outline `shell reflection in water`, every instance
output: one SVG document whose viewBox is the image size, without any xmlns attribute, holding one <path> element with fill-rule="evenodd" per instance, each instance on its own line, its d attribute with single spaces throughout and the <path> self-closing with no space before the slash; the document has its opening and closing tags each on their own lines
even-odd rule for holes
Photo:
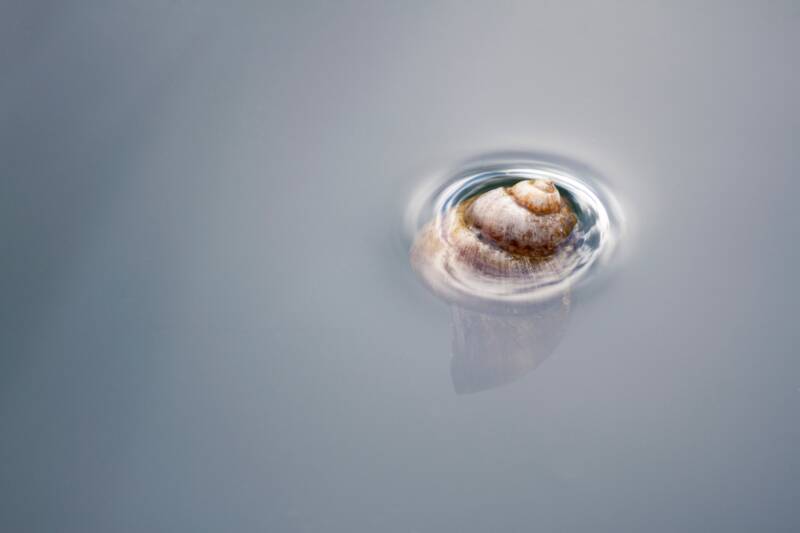
<svg viewBox="0 0 800 533">
<path fill-rule="evenodd" d="M 571 305 L 569 292 L 561 296 L 540 302 L 515 313 L 483 312 L 456 305 L 451 305 L 453 355 L 450 366 L 453 385 L 458 394 L 477 392 L 509 383 L 533 370 L 553 352 L 560 342 L 565 332 Z"/>
<path fill-rule="evenodd" d="M 530 371 L 551 354 L 563 336 L 571 306 L 570 290 L 592 267 L 610 240 L 610 218 L 595 192 L 580 180 L 560 169 L 542 165 L 506 169 L 498 168 L 469 173 L 448 184 L 433 201 L 434 217 L 420 228 L 411 247 L 411 264 L 429 289 L 451 304 L 453 327 L 453 355 L 451 373 L 455 390 L 460 393 L 475 392 L 508 383 Z"/>
</svg>

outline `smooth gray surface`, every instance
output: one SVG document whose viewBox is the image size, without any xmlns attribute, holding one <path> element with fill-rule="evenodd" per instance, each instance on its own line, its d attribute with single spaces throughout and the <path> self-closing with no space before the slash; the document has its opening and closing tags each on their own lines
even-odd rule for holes
<svg viewBox="0 0 800 533">
<path fill-rule="evenodd" d="M 0 5 L 0 227 L 2 298 L 0 305 L 0 532 L 550 532 L 796 531 L 800 529 L 800 369 L 797 325 L 800 150 L 800 5 L 796 2 L 671 4 L 652 2 L 597 3 L 330 3 L 109 2 L 9 2 Z M 409 269 L 400 232 L 404 202 L 420 175 L 496 149 L 549 151 L 582 161 L 606 175 L 627 216 L 625 259 L 612 283 L 598 294 L 577 296 L 565 340 L 539 369 L 512 385 L 473 395 L 455 395 L 449 373 L 449 310 L 421 287 Z"/>
</svg>

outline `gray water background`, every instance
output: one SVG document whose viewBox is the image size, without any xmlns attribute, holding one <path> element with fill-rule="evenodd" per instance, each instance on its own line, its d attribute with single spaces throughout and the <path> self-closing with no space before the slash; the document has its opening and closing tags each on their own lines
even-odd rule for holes
<svg viewBox="0 0 800 533">
<path fill-rule="evenodd" d="M 274 3 L 254 2 L 8 2 L 0 4 L 0 357 L 0 532 L 236 532 L 797 531 L 800 527 L 800 371 L 797 317 L 800 217 L 797 213 L 800 115 L 800 5 L 796 2 L 520 2 Z M 409 268 L 400 230 L 405 204 L 418 179 L 476 155 L 503 150 L 534 150 L 576 159 L 602 172 L 627 216 L 624 260 L 603 290 L 576 295 L 565 338 L 547 361 L 516 383 L 473 395 L 455 395 L 449 374 L 450 322 L 448 307 L 424 290 Z"/>
</svg>

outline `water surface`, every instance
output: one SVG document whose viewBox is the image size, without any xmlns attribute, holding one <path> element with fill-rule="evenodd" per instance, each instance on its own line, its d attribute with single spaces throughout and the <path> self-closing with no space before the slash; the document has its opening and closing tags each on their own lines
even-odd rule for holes
<svg viewBox="0 0 800 533">
<path fill-rule="evenodd" d="M 11 2 L 0 17 L 0 107 L 2 338 L 0 377 L 0 530 L 20 532 L 373 531 L 397 532 L 570 531 L 791 531 L 800 528 L 799 336 L 795 324 L 800 258 L 793 240 L 800 231 L 797 134 L 800 123 L 799 12 L 791 2 L 670 6 L 651 3 L 571 6 L 547 2 L 464 5 L 447 3 L 252 5 L 217 6 L 204 1 L 65 5 Z M 512 383 L 469 395 L 457 395 L 451 378 L 451 311 L 414 278 L 402 240 L 405 208 L 418 182 L 480 155 L 504 151 L 552 153 L 598 169 L 624 208 L 627 229 L 621 265 L 603 287 L 574 296 L 564 336 L 538 368 Z"/>
</svg>

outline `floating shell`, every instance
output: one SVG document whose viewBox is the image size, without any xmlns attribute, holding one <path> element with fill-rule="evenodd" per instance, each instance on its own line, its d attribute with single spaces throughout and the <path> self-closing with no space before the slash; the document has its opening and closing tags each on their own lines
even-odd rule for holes
<svg viewBox="0 0 800 533">
<path fill-rule="evenodd" d="M 510 187 L 499 187 L 463 201 L 452 208 L 439 219 L 432 221 L 421 231 L 412 248 L 412 261 L 420 271 L 431 265 L 443 266 L 445 270 L 470 270 L 486 276 L 514 279 L 546 274 L 558 269 L 559 259 L 556 253 L 568 239 L 578 220 L 569 202 L 562 197 L 552 181 L 534 179 L 521 181 Z"/>
<path fill-rule="evenodd" d="M 552 353 L 564 333 L 570 311 L 570 291 L 601 255 L 610 251 L 614 236 L 607 211 L 594 190 L 571 173 L 550 164 L 537 163 L 529 165 L 486 167 L 463 174 L 449 183 L 432 199 L 433 219 L 418 228 L 410 253 L 412 266 L 426 285 L 452 307 L 452 344 L 451 377 L 457 393 L 477 392 L 513 381 L 533 369 Z"/>
</svg>

